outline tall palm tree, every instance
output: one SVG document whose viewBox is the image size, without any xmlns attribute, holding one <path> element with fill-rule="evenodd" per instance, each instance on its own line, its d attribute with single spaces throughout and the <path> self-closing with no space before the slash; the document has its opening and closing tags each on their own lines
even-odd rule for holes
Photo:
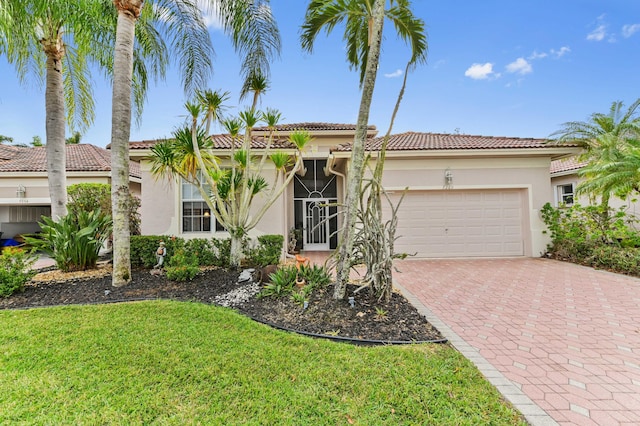
<svg viewBox="0 0 640 426">
<path fill-rule="evenodd" d="M 612 103 L 608 113 L 594 113 L 590 116 L 588 121 L 575 121 L 564 123 L 562 128 L 550 135 L 548 143 L 553 144 L 578 146 L 584 150 L 579 156 L 579 161 L 585 161 L 589 163 L 580 173 L 587 179 L 578 188 L 579 192 L 600 195 L 603 212 L 608 212 L 608 203 L 611 195 L 628 193 L 640 177 L 637 172 L 633 178 L 633 169 L 638 160 L 634 158 L 638 153 L 638 142 L 640 138 L 640 98 L 625 111 L 623 102 L 617 101 Z"/>
<path fill-rule="evenodd" d="M 111 0 L 70 2 L 61 0 L 0 0 L 0 51 L 16 69 L 19 78 L 23 83 L 32 72 L 39 83 L 45 80 L 46 146 L 49 189 L 52 205 L 52 218 L 58 218 L 66 214 L 67 189 L 66 185 L 65 124 L 83 131 L 94 121 L 94 105 L 91 87 L 91 65 L 97 66 L 109 77 L 113 69 L 113 49 L 117 16 Z M 158 33 L 148 25 L 148 19 L 144 19 L 137 36 L 144 41 L 135 46 L 137 60 L 133 76 L 133 93 L 136 116 L 140 116 L 149 78 L 164 75 L 167 61 L 164 42 L 158 38 Z"/>
<path fill-rule="evenodd" d="M 80 4 L 64 1 L 0 0 L 0 51 L 15 68 L 20 81 L 24 83 L 30 74 L 34 74 L 38 83 L 45 82 L 46 150 L 49 191 L 51 199 L 52 217 L 56 219 L 66 215 L 67 190 L 66 185 L 65 123 L 77 128 L 86 129 L 94 120 L 93 101 L 89 77 L 89 61 L 99 62 L 95 51 L 106 48 L 104 31 L 115 19 L 115 15 L 104 12 L 104 2 L 84 2 Z"/>
<path fill-rule="evenodd" d="M 392 22 L 398 35 L 411 46 L 411 58 L 409 63 L 413 65 L 426 61 L 427 43 L 423 20 L 413 16 L 410 0 L 389 0 L 389 8 L 385 10 L 386 0 L 313 0 L 308 6 L 302 30 L 301 40 L 303 49 L 311 52 L 316 36 L 324 29 L 328 34 L 340 23 L 345 23 L 344 39 L 347 44 L 347 60 L 351 67 L 359 71 L 362 93 L 351 157 L 346 194 L 344 223 L 337 267 L 337 284 L 334 290 L 334 298 L 341 299 L 345 297 L 350 269 L 350 258 L 353 248 L 360 190 L 365 163 L 365 144 L 367 135 L 368 119 L 377 73 L 384 21 L 385 17 Z"/>
<path fill-rule="evenodd" d="M 114 58 L 114 71 L 111 148 L 112 154 L 112 192 L 114 248 L 112 284 L 117 287 L 127 284 L 131 279 L 129 227 L 127 214 L 128 186 L 128 149 L 131 121 L 131 76 L 137 60 L 133 55 L 133 47 L 135 43 L 134 31 L 139 18 L 146 13 L 159 13 L 161 18 L 157 22 L 165 25 L 160 29 L 170 36 L 172 54 L 178 55 L 186 92 L 205 86 L 210 70 L 209 36 L 196 0 L 153 0 L 146 3 L 142 0 L 112 0 L 118 12 L 118 19 Z M 280 37 L 267 0 L 210 0 L 206 3 L 217 12 L 224 30 L 230 37 L 235 48 L 242 56 L 242 73 L 245 78 L 260 72 L 268 74 L 270 61 L 280 52 Z"/>
</svg>

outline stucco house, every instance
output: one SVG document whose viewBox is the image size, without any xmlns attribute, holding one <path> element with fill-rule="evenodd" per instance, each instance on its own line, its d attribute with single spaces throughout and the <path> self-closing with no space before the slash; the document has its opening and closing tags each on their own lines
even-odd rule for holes
<svg viewBox="0 0 640 426">
<path fill-rule="evenodd" d="M 46 147 L 23 147 L 7 145 L 0 145 L 0 231 L 3 239 L 12 238 L 19 234 L 36 232 L 40 230 L 38 222 L 42 216 L 51 216 L 51 207 L 46 168 Z M 90 144 L 66 145 L 67 184 L 88 183 L 111 183 L 110 151 Z M 140 169 L 138 163 L 130 162 L 130 192 L 139 196 L 141 189 Z"/>
<path fill-rule="evenodd" d="M 577 187 L 584 179 L 578 173 L 581 169 L 587 165 L 587 161 L 581 161 L 574 156 L 552 161 L 550 171 L 551 182 L 553 199 L 552 204 L 557 207 L 562 204 L 571 205 L 575 202 L 577 202 L 584 206 L 590 203 L 589 197 L 584 194 L 577 195 L 576 191 Z M 624 208 L 627 214 L 640 218 L 640 203 L 637 194 L 632 194 L 623 199 L 612 197 L 609 201 L 610 207 L 614 209 Z"/>
<path fill-rule="evenodd" d="M 545 139 L 535 139 L 407 132 L 390 136 L 383 181 L 393 200 L 398 200 L 404 190 L 408 189 L 399 211 L 397 251 L 415 253 L 417 257 L 538 256 L 545 250 L 547 241 L 539 211 L 545 203 L 552 201 L 550 169 L 552 161 L 578 153 L 575 147 L 545 145 Z M 293 229 L 301 229 L 305 250 L 330 250 L 336 246 L 337 219 L 326 221 L 336 210 L 327 204 L 344 201 L 346 175 L 348 171 L 355 125 L 323 123 L 299 123 L 277 126 L 278 137 L 284 140 L 293 130 L 302 129 L 309 131 L 314 138 L 304 155 L 305 171 L 300 172 L 252 233 L 288 234 Z M 150 150 L 157 141 L 130 142 L 130 158 L 140 164 L 142 187 L 142 234 L 168 234 L 191 238 L 226 237 L 226 232 L 216 225 L 214 217 L 198 193 L 186 182 L 157 180 L 151 175 Z M 229 155 L 230 137 L 223 135 L 215 135 L 216 155 L 221 158 Z M 383 141 L 371 125 L 367 147 L 374 159 Z M 259 150 L 267 133 L 266 127 L 253 130 L 254 147 Z"/>
</svg>

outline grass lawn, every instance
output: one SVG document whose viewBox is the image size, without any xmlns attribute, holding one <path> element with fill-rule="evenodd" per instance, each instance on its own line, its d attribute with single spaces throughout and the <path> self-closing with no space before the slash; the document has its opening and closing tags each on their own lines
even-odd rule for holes
<svg viewBox="0 0 640 426">
<path fill-rule="evenodd" d="M 0 312 L 0 424 L 154 424 L 357 425 L 389 424 L 500 425 L 525 424 L 519 414 L 503 402 L 499 394 L 468 361 L 448 345 L 422 345 L 386 347 L 361 347 L 312 339 L 271 329 L 223 308 L 195 303 L 155 301 L 91 306 L 76 306 Z"/>
</svg>

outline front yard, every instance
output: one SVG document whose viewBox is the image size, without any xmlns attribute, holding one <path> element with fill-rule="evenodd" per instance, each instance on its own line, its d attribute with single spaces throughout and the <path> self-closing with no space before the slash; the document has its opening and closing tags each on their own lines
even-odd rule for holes
<svg viewBox="0 0 640 426">
<path fill-rule="evenodd" d="M 466 359 L 448 345 L 426 344 L 406 346 L 362 347 L 313 339 L 274 330 L 254 322 L 228 309 L 204 304 L 172 301 L 154 301 L 91 306 L 72 306 L 0 312 L 0 409 L 0 423 L 55 424 L 340 424 L 469 424 L 525 424 L 521 416 L 504 402 L 499 394 Z"/>
</svg>

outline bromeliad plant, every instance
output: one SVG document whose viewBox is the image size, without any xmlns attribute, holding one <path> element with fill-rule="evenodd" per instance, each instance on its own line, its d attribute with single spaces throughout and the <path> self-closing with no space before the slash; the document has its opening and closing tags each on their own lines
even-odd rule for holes
<svg viewBox="0 0 640 426">
<path fill-rule="evenodd" d="M 222 109 L 221 103 L 229 96 L 225 93 L 213 96 L 216 92 L 206 92 L 198 97 L 199 103 L 185 104 L 191 119 L 190 126 L 174 131 L 174 138 L 155 145 L 152 149 L 152 172 L 156 177 L 181 178 L 196 186 L 217 220 L 229 233 L 231 238 L 230 267 L 239 268 L 243 255 L 243 239 L 258 223 L 292 180 L 296 172 L 303 167 L 302 151 L 311 138 L 308 132 L 300 131 L 292 133 L 285 144 L 279 142 L 276 149 L 275 128 L 282 114 L 274 110 L 259 112 L 252 108 L 241 113 L 238 118 L 225 120 L 221 122 L 231 138 L 227 147 L 216 147 L 208 132 L 212 121 L 221 121 L 218 110 Z M 257 148 L 250 132 L 259 123 L 264 123 L 269 130 L 266 140 Z M 264 176 L 268 163 L 274 172 L 273 182 L 269 185 Z M 251 209 L 259 194 L 263 205 L 258 209 Z M 213 154 L 214 150 L 225 156 L 224 163 Z"/>
<path fill-rule="evenodd" d="M 40 225 L 42 232 L 36 236 L 25 237 L 26 242 L 37 250 L 42 251 L 51 256 L 56 263 L 57 268 L 64 272 L 85 270 L 95 268 L 100 250 L 104 243 L 111 233 L 111 217 L 97 210 L 91 212 L 83 211 L 72 212 L 56 221 L 48 217 L 43 217 Z"/>
</svg>

